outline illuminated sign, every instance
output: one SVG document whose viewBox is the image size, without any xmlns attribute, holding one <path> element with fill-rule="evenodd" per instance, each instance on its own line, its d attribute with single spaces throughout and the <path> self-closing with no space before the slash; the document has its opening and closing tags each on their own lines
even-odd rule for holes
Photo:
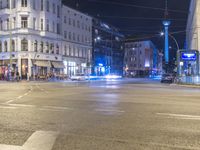
<svg viewBox="0 0 200 150">
<path fill-rule="evenodd" d="M 182 60 L 185 61 L 196 61 L 197 57 L 197 54 L 194 52 L 183 52 L 181 56 Z"/>
</svg>

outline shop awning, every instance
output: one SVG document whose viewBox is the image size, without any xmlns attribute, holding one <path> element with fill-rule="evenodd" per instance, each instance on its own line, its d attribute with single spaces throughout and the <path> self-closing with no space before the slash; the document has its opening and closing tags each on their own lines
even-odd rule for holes
<svg viewBox="0 0 200 150">
<path fill-rule="evenodd" d="M 39 61 L 37 60 L 34 64 L 39 67 L 51 67 L 51 65 L 50 61 Z"/>
<path fill-rule="evenodd" d="M 64 62 L 52 62 L 53 67 L 56 68 L 60 69 L 65 68 L 65 67 L 63 63 Z"/>
<path fill-rule="evenodd" d="M 10 64 L 10 60 L 4 60 L 0 61 L 0 66 L 8 66 Z M 12 60 L 12 64 L 15 65 L 17 64 L 17 60 Z"/>
</svg>

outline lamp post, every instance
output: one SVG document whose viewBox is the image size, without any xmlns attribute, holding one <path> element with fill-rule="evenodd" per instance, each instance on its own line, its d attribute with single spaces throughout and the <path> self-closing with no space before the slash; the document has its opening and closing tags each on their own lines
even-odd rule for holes
<svg viewBox="0 0 200 150">
<path fill-rule="evenodd" d="M 11 18 L 12 10 L 12 0 L 9 0 L 10 5 L 9 3 L 9 5 L 10 9 L 9 7 L 10 12 L 9 21 L 9 36 L 10 40 L 9 44 L 10 54 L 10 62 L 8 68 L 8 72 L 9 70 L 8 74 L 9 72 L 8 77 L 10 81 L 12 78 L 12 28 L 11 30 L 12 26 L 12 21 L 11 23 L 12 17 Z"/>
<path fill-rule="evenodd" d="M 177 50 L 181 50 L 180 49 L 179 45 L 175 37 L 172 35 L 168 33 L 169 37 L 174 40 L 175 44 L 176 44 Z M 161 32 L 160 35 L 163 36 L 166 34 L 163 32 Z"/>
</svg>

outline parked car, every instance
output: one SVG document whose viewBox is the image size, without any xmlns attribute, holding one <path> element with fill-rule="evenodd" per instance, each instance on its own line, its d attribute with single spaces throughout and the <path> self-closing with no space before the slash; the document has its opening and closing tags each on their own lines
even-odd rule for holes
<svg viewBox="0 0 200 150">
<path fill-rule="evenodd" d="M 164 74 L 163 76 L 162 74 L 161 83 L 173 83 L 175 78 L 175 76 L 171 74 Z"/>
<path fill-rule="evenodd" d="M 83 74 L 77 74 L 73 76 L 72 75 L 70 79 L 73 81 L 83 81 L 88 79 L 89 78 L 85 75 Z"/>
</svg>

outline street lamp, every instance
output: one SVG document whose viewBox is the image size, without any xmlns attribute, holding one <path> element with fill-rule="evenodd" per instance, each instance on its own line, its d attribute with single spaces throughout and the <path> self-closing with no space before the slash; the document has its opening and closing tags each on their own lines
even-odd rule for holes
<svg viewBox="0 0 200 150">
<path fill-rule="evenodd" d="M 10 12 L 9 21 L 9 34 L 10 40 L 9 44 L 10 52 L 10 63 L 8 67 L 9 72 L 8 77 L 10 81 L 12 77 L 12 29 L 11 31 L 12 25 L 12 21 L 11 23 L 12 17 L 11 18 L 12 10 L 12 0 L 10 0 L 9 2 L 10 4 L 9 5 L 10 9 L 9 7 Z"/>
<path fill-rule="evenodd" d="M 177 49 L 179 50 L 180 48 L 178 43 L 174 36 L 170 34 L 168 34 L 170 38 L 171 37 L 173 39 L 176 44 Z M 160 36 L 164 36 L 166 34 L 164 32 L 160 32 Z"/>
</svg>

